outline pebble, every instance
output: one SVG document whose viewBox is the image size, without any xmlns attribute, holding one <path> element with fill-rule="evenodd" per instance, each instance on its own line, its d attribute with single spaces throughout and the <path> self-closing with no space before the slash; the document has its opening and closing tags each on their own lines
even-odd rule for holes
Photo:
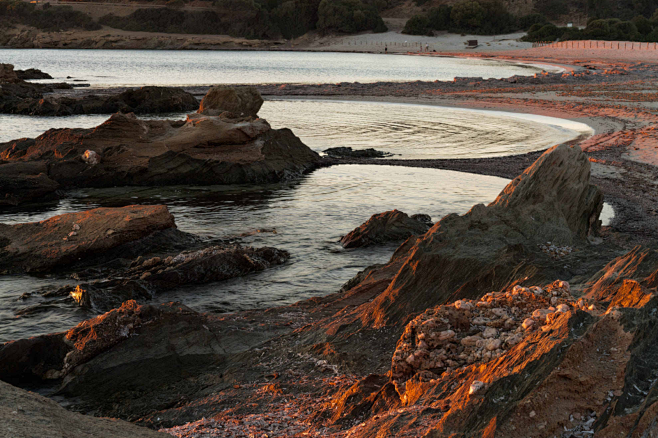
<svg viewBox="0 0 658 438">
<path fill-rule="evenodd" d="M 484 389 L 486 385 L 481 381 L 476 380 L 470 385 L 469 394 L 471 395 L 476 394 Z"/>
<path fill-rule="evenodd" d="M 543 287 L 538 286 L 526 287 L 515 285 L 511 290 L 487 293 L 479 300 L 459 300 L 450 304 L 428 309 L 408 324 L 396 347 L 392 360 L 392 378 L 399 382 L 404 382 L 415 376 L 423 382 L 439 381 L 444 373 L 469 366 L 481 364 L 500 357 L 523 341 L 524 337 L 532 333 L 549 331 L 557 318 L 571 307 L 585 309 L 590 304 L 582 298 L 577 303 L 568 290 L 568 283 L 559 280 Z"/>
</svg>

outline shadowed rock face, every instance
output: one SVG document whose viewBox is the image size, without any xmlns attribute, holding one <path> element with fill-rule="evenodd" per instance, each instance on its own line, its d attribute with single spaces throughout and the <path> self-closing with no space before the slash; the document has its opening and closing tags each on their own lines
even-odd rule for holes
<svg viewBox="0 0 658 438">
<path fill-rule="evenodd" d="M 218 86 L 210 89 L 202 100 L 198 111 L 200 114 L 216 116 L 224 112 L 232 113 L 238 116 L 256 116 L 263 103 L 263 99 L 258 91 L 255 87 L 245 87 L 237 88 Z"/>
<path fill-rule="evenodd" d="M 174 218 L 165 206 L 130 206 L 121 208 L 99 208 L 79 213 L 71 213 L 58 216 L 39 222 L 12 225 L 0 224 L 0 272 L 39 272 L 75 263 L 81 259 L 100 254 L 118 246 L 144 238 L 160 230 L 175 228 Z"/>
<path fill-rule="evenodd" d="M 417 235 L 424 234 L 430 227 L 424 219 L 425 215 L 420 215 L 421 220 L 409 217 L 407 214 L 397 210 L 394 210 L 374 215 L 366 222 L 340 239 L 344 248 L 357 248 L 380 243 L 403 240 L 413 235 Z"/>
<path fill-rule="evenodd" d="M 17 388 L 0 381 L 0 435 L 10 437 L 26 437 L 71 438 L 165 438 L 170 436 L 120 420 L 104 419 L 87 416 L 68 411 L 54 401 L 34 393 Z"/>
<path fill-rule="evenodd" d="M 306 146 L 288 129 L 273 130 L 264 119 L 232 119 L 194 114 L 183 124 L 164 121 L 141 121 L 131 114 L 118 113 L 98 127 L 90 129 L 53 129 L 34 139 L 21 139 L 0 145 L 0 171 L 0 179 L 12 171 L 5 166 L 24 162 L 25 171 L 18 176 L 21 182 L 13 187 L 2 187 L 4 197 L 19 202 L 26 199 L 33 199 L 47 187 L 56 185 L 47 181 L 32 190 L 20 190 L 41 173 L 64 189 L 75 187 L 108 187 L 120 185 L 230 184 L 241 183 L 274 182 L 293 177 L 313 169 L 320 163 L 320 157 Z"/>
</svg>

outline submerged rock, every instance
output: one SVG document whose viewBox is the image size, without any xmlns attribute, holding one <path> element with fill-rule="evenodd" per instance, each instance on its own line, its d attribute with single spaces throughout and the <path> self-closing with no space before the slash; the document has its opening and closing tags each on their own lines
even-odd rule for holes
<svg viewBox="0 0 658 438">
<path fill-rule="evenodd" d="M 22 188 L 29 185 L 27 180 L 43 173 L 62 189 L 88 187 L 113 187 L 119 185 L 161 185 L 190 184 L 199 185 L 274 182 L 287 179 L 315 169 L 321 160 L 319 155 L 307 147 L 288 129 L 273 130 L 264 119 L 234 119 L 193 114 L 182 124 L 165 121 L 146 121 L 137 119 L 133 114 L 118 113 L 94 129 L 53 129 L 34 139 L 21 139 L 0 145 L 0 175 L 6 174 L 6 166 L 28 163 L 34 168 L 26 168 L 20 178 L 24 183 L 6 192 L 5 197 L 17 203 L 27 197 Z"/>
<path fill-rule="evenodd" d="M 165 206 L 130 206 L 121 208 L 98 208 L 83 212 L 64 214 L 39 222 L 12 225 L 0 224 L 0 271 L 5 273 L 16 272 L 38 272 L 73 264 L 84 258 L 95 256 L 130 242 L 145 238 L 158 231 L 175 227 L 174 219 Z"/>
<path fill-rule="evenodd" d="M 330 157 L 335 158 L 380 158 L 392 156 L 393 154 L 381 151 L 378 151 L 372 148 L 364 149 L 354 150 L 350 147 L 333 147 L 335 148 L 330 148 L 323 151 L 325 153 Z"/>
<path fill-rule="evenodd" d="M 133 267 L 117 274 L 115 279 L 97 281 L 78 285 L 70 293 L 77 303 L 84 307 L 91 307 L 97 310 L 106 311 L 128 300 L 136 300 L 140 302 L 151 299 L 156 294 L 179 287 L 195 284 L 202 284 L 230 279 L 266 269 L 286 262 L 290 258 L 289 252 L 268 247 L 258 248 L 232 246 L 213 246 L 194 251 L 186 251 L 174 256 L 164 258 L 156 257 L 136 262 Z"/>
<path fill-rule="evenodd" d="M 256 116 L 263 103 L 263 99 L 258 91 L 255 87 L 242 87 L 238 88 L 221 86 L 217 86 L 211 88 L 202 100 L 198 112 L 205 115 L 217 116 L 225 112 L 231 113 L 239 117 L 252 116 Z"/>
<path fill-rule="evenodd" d="M 353 248 L 360 247 L 387 242 L 404 240 L 413 235 L 418 235 L 423 234 L 428 231 L 431 225 L 431 217 L 428 224 L 428 215 L 415 215 L 411 217 L 401 211 L 394 210 L 374 215 L 366 222 L 340 239 L 344 248 Z"/>
</svg>

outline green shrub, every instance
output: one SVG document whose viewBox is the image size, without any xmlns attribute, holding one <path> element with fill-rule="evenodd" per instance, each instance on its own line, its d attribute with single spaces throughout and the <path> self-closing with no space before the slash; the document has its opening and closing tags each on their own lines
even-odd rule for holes
<svg viewBox="0 0 658 438">
<path fill-rule="evenodd" d="M 527 30 L 529 31 L 533 26 L 539 26 L 539 28 L 549 22 L 546 16 L 538 13 L 533 13 L 535 14 L 530 14 L 519 18 L 518 25 L 520 29 Z"/>
<path fill-rule="evenodd" d="M 454 5 L 451 12 L 451 20 L 457 28 L 465 30 L 474 30 L 480 27 L 485 17 L 486 11 L 480 4 L 480 3 L 474 0 L 465 0 Z"/>
<path fill-rule="evenodd" d="M 423 15 L 414 15 L 406 22 L 403 30 L 402 31 L 403 34 L 416 35 L 426 35 L 429 30 L 429 21 L 427 16 Z"/>
<path fill-rule="evenodd" d="M 370 30 L 376 32 L 385 32 L 387 29 L 376 7 L 372 5 L 365 4 L 359 0 L 322 0 L 319 5 L 318 10 L 318 16 L 317 29 L 325 33 L 328 32 L 336 32 L 353 33 Z"/>
<path fill-rule="evenodd" d="M 451 15 L 452 7 L 447 5 L 440 5 L 439 7 L 431 8 L 428 12 L 427 16 L 428 20 L 428 28 L 435 30 L 448 30 L 452 23 L 451 19 Z"/>
<path fill-rule="evenodd" d="M 652 22 L 647 18 L 641 15 L 638 15 L 632 19 L 633 24 L 636 26 L 637 30 L 641 35 L 645 36 L 651 33 L 653 29 Z"/>
<path fill-rule="evenodd" d="M 36 9 L 34 4 L 18 1 L 0 1 L 0 19 L 5 25 L 14 24 L 21 24 L 35 27 L 44 31 L 53 31 L 75 29 L 93 30 L 100 29 L 101 26 L 91 18 L 82 12 L 72 10 L 71 6 L 63 6 L 51 7 L 44 9 Z"/>
</svg>

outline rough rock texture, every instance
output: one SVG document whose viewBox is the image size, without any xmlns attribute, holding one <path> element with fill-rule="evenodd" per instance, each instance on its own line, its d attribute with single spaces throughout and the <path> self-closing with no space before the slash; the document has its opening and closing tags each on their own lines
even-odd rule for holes
<svg viewBox="0 0 658 438">
<path fill-rule="evenodd" d="M 234 119 L 193 114 L 183 124 L 165 121 L 143 121 L 130 114 L 117 113 L 94 129 L 53 129 L 34 139 L 22 139 L 0 144 L 0 175 L 8 174 L 4 166 L 24 163 L 24 172 L 18 176 L 15 190 L 3 187 L 6 198 L 18 203 L 27 196 L 34 197 L 36 190 L 25 193 L 20 188 L 29 186 L 30 180 L 42 173 L 65 189 L 75 187 L 108 187 L 122 185 L 222 184 L 272 182 L 290 178 L 311 170 L 319 165 L 321 158 L 305 145 L 287 129 L 273 130 L 264 119 Z"/>
<path fill-rule="evenodd" d="M 201 102 L 198 112 L 205 115 L 218 115 L 224 112 L 232 113 L 238 116 L 256 116 L 263 103 L 263 99 L 258 91 L 255 87 L 246 87 L 236 88 L 230 87 L 218 86 L 210 89 L 204 97 Z"/>
<path fill-rule="evenodd" d="M 59 184 L 48 177 L 47 174 L 48 169 L 45 163 L 34 163 L 16 162 L 14 163 L 0 164 L 0 206 L 13 206 L 26 203 L 33 201 L 55 196 L 55 192 L 59 188 Z"/>
<path fill-rule="evenodd" d="M 430 229 L 431 223 L 427 224 L 425 215 L 415 215 L 422 220 L 418 220 L 410 217 L 407 214 L 397 210 L 394 210 L 374 215 L 367 221 L 357 228 L 341 238 L 341 244 L 346 248 L 354 248 L 387 242 L 404 240 L 413 235 L 418 235 L 423 234 Z"/>
<path fill-rule="evenodd" d="M 129 206 L 121 208 L 98 208 L 84 212 L 59 215 L 45 221 L 13 225 L 0 224 L 0 271 L 5 272 L 37 272 L 75 263 L 80 259 L 96 255 L 129 242 L 144 238 L 158 231 L 175 227 L 174 219 L 165 206 Z"/>
<path fill-rule="evenodd" d="M 13 341 L 0 346 L 0 380 L 24 383 L 41 379 L 54 380 L 59 386 L 58 395 L 75 396 L 77 409 L 92 410 L 97 414 L 137 418 L 156 409 L 167 409 L 199 391 L 213 381 L 195 378 L 205 371 L 216 369 L 229 354 L 239 354 L 286 329 L 284 325 L 277 327 L 261 327 L 257 330 L 236 330 L 239 325 L 223 324 L 221 319 L 200 314 L 178 303 L 170 303 L 159 305 L 138 305 L 133 301 L 127 301 L 119 308 L 82 323 L 65 333 L 37 337 L 24 341 Z M 44 357 L 42 348 L 49 345 L 57 348 L 57 352 Z M 20 361 L 21 367 L 14 366 L 14 361 Z"/>
<path fill-rule="evenodd" d="M 164 438 L 170 435 L 153 431 L 124 421 L 91 417 L 68 411 L 54 401 L 28 391 L 0 382 L 0 437 L 23 438 L 37 437 L 44 438 Z"/>
<path fill-rule="evenodd" d="M 150 299 L 158 293 L 187 285 L 220 281 L 264 270 L 270 267 L 286 262 L 290 256 L 288 252 L 269 247 L 261 248 L 242 247 L 234 246 L 213 246 L 194 251 L 187 251 L 165 258 L 158 257 L 134 262 L 134 266 L 118 275 L 113 279 L 81 284 L 75 287 L 63 288 L 63 292 L 68 293 L 82 306 L 104 311 L 111 309 L 128 300 L 144 301 Z"/>
</svg>

